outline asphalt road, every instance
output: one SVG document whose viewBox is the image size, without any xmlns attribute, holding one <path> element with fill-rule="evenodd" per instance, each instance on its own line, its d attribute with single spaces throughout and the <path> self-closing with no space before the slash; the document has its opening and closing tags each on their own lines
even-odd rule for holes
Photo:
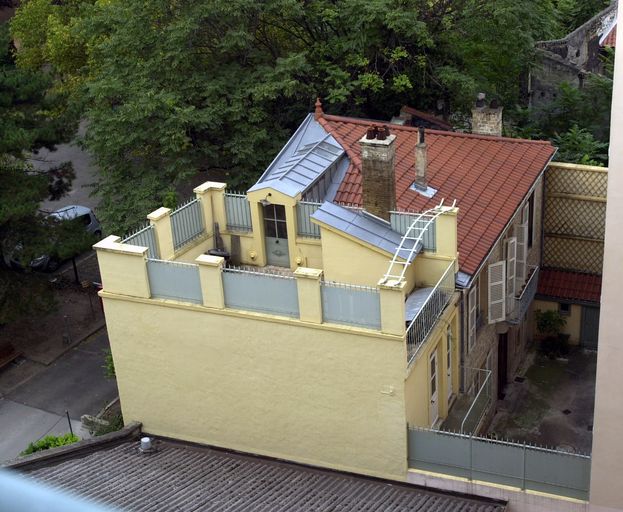
<svg viewBox="0 0 623 512">
<path fill-rule="evenodd" d="M 6 395 L 0 402 L 0 461 L 11 459 L 18 455 L 28 444 L 49 432 L 57 434 L 69 432 L 65 411 L 69 411 L 73 427 L 80 437 L 86 436 L 86 432 L 80 432 L 80 416 L 84 414 L 94 415 L 118 395 L 116 381 L 106 378 L 103 366 L 104 362 L 104 350 L 109 347 L 106 331 L 97 334 L 66 353 L 49 366 Z"/>
<path fill-rule="evenodd" d="M 98 170 L 89 154 L 79 147 L 78 143 L 74 141 L 68 144 L 60 144 L 55 151 L 51 152 L 45 149 L 40 150 L 30 161 L 35 168 L 42 170 L 48 169 L 65 161 L 71 161 L 74 167 L 76 177 L 73 182 L 71 191 L 65 196 L 57 201 L 44 201 L 41 205 L 41 209 L 47 211 L 53 211 L 68 205 L 83 205 L 95 210 L 99 202 L 99 198 L 90 196 L 93 189 L 90 185 L 96 182 L 98 178 Z M 84 136 L 86 125 L 84 121 L 79 126 L 78 137 Z"/>
</svg>

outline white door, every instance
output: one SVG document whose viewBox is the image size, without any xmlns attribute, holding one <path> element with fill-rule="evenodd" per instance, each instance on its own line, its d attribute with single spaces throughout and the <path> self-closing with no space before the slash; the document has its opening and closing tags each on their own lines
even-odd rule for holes
<svg viewBox="0 0 623 512">
<path fill-rule="evenodd" d="M 447 396 L 448 402 L 451 397 L 453 392 L 452 381 L 452 342 L 453 344 L 452 335 L 452 331 L 450 327 L 448 327 L 446 341 L 447 363 L 446 376 Z"/>
<path fill-rule="evenodd" d="M 434 351 L 430 356 L 429 360 L 430 376 L 430 402 L 429 417 L 431 428 L 435 425 L 438 419 L 438 413 L 439 409 L 438 404 L 438 376 L 437 355 Z"/>
</svg>

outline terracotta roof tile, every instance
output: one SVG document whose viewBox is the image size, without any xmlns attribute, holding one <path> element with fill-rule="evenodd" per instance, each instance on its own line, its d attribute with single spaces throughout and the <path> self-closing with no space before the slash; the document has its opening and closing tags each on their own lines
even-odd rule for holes
<svg viewBox="0 0 623 512">
<path fill-rule="evenodd" d="M 601 291 L 602 277 L 598 275 L 580 273 L 576 272 L 544 268 L 540 270 L 538 286 L 538 294 L 544 296 L 559 299 L 593 302 L 600 303 Z"/>
<path fill-rule="evenodd" d="M 614 24 L 609 33 L 606 35 L 601 44 L 601 46 L 606 47 L 610 47 L 615 48 L 616 46 L 616 40 L 617 26 L 618 25 Z"/>
<path fill-rule="evenodd" d="M 426 140 L 428 144 L 428 183 L 439 192 L 432 198 L 427 198 L 410 189 L 415 177 L 415 162 L 414 149 L 418 139 L 417 128 L 391 125 L 390 129 L 396 136 L 396 193 L 398 209 L 404 211 L 422 211 L 434 207 L 444 197 L 447 204 L 456 199 L 459 208 L 458 229 L 460 269 L 470 275 L 476 271 L 555 152 L 555 148 L 548 142 L 485 136 L 433 130 L 426 130 Z M 358 142 L 364 135 L 371 121 L 322 114 L 318 122 L 343 146 L 351 160 L 351 164 L 334 200 L 360 206 L 362 202 L 360 149 Z M 376 120 L 374 124 L 385 124 Z"/>
</svg>

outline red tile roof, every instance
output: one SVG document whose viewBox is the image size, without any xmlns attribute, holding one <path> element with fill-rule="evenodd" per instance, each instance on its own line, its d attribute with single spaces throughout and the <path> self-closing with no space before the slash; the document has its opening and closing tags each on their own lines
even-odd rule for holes
<svg viewBox="0 0 623 512">
<path fill-rule="evenodd" d="M 558 299 L 593 302 L 600 303 L 602 277 L 598 275 L 580 273 L 576 272 L 544 268 L 540 270 L 537 294 Z"/>
<path fill-rule="evenodd" d="M 609 33 L 604 37 L 601 43 L 602 48 L 603 47 L 608 47 L 615 48 L 616 46 L 616 40 L 617 26 L 618 25 L 614 24 L 611 29 Z"/>
<path fill-rule="evenodd" d="M 434 197 L 429 199 L 410 189 L 415 177 L 415 157 L 414 149 L 418 139 L 417 128 L 390 125 L 390 131 L 396 135 L 396 193 L 398 209 L 404 211 L 422 211 L 434 207 L 444 197 L 447 205 L 456 199 L 459 208 L 458 229 L 459 262 L 461 271 L 473 275 L 489 252 L 536 180 L 542 172 L 555 152 L 555 148 L 547 141 L 533 141 L 431 130 L 425 130 L 428 147 L 428 184 L 439 191 Z M 335 198 L 339 202 L 361 205 L 362 199 L 360 150 L 358 140 L 362 138 L 372 121 L 321 114 L 317 119 L 323 126 L 345 149 L 352 162 Z M 374 124 L 385 124 L 376 120 Z"/>
</svg>

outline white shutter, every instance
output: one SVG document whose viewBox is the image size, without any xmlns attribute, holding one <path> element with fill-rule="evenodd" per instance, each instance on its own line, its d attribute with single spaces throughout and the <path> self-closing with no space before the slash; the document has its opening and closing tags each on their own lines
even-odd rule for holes
<svg viewBox="0 0 623 512">
<path fill-rule="evenodd" d="M 478 286 L 476 285 L 469 291 L 468 301 L 469 305 L 468 326 L 468 349 L 471 349 L 475 342 L 476 337 L 477 323 L 478 297 Z"/>
<path fill-rule="evenodd" d="M 516 258 L 516 269 L 515 276 L 516 274 L 515 291 L 520 291 L 526 279 L 527 267 L 527 257 L 528 245 L 527 241 L 528 237 L 528 224 L 523 224 L 517 227 L 517 234 L 516 241 L 517 239 Z"/>
<path fill-rule="evenodd" d="M 488 266 L 488 322 L 491 324 L 505 320 L 506 310 L 506 295 L 505 291 L 506 287 L 506 261 L 501 261 Z"/>
<path fill-rule="evenodd" d="M 530 206 L 529 201 L 523 206 L 522 211 L 522 215 L 521 224 L 523 225 L 527 225 L 529 221 L 529 210 Z"/>
<path fill-rule="evenodd" d="M 506 311 L 507 315 L 513 311 L 515 303 L 516 268 L 517 254 L 517 239 L 513 237 L 507 240 L 506 245 L 506 290 L 507 300 Z"/>
</svg>

